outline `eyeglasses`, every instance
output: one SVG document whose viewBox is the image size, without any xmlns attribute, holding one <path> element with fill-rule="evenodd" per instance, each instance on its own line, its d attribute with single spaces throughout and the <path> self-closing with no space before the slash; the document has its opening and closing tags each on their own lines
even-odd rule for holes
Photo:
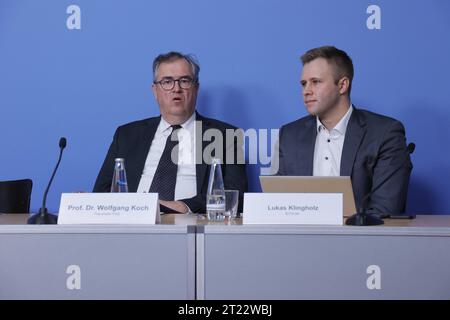
<svg viewBox="0 0 450 320">
<path fill-rule="evenodd" d="M 178 79 L 166 78 L 161 79 L 163 80 L 158 81 L 154 81 L 154 84 L 159 84 L 164 90 L 169 91 L 173 89 L 175 85 L 175 82 L 178 82 L 178 85 L 183 89 L 190 89 L 194 83 L 196 83 L 192 78 L 188 77 L 182 77 Z"/>
</svg>

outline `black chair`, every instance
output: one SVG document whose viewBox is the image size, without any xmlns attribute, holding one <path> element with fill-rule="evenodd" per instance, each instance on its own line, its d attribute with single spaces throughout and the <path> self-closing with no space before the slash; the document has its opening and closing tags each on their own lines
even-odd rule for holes
<svg viewBox="0 0 450 320">
<path fill-rule="evenodd" d="M 30 207 L 30 203 L 32 188 L 32 179 L 21 179 L 23 180 L 0 181 L 0 213 L 29 213 Z"/>
</svg>

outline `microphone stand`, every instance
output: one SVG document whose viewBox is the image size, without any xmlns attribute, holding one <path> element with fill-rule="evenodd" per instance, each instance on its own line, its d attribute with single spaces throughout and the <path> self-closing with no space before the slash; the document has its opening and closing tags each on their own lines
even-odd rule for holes
<svg viewBox="0 0 450 320">
<path fill-rule="evenodd" d="M 379 225 L 384 224 L 384 221 L 375 213 L 367 213 L 366 208 L 369 197 L 377 190 L 406 164 L 406 160 L 402 165 L 395 170 L 390 173 L 385 179 L 367 194 L 362 200 L 358 212 L 353 215 L 346 220 L 346 225 L 362 226 Z M 415 143 L 409 143 L 406 149 L 407 149 L 408 155 L 412 154 L 415 149 Z"/>
<path fill-rule="evenodd" d="M 58 160 L 51 177 L 44 194 L 42 205 L 37 214 L 29 218 L 28 221 L 29 224 L 57 224 L 57 216 L 49 213 L 46 207 L 46 201 L 48 192 L 57 170 L 61 161 L 63 151 L 66 146 L 66 138 L 61 138 L 59 142 L 60 151 Z"/>
<path fill-rule="evenodd" d="M 346 221 L 346 225 L 363 226 L 377 225 L 381 225 L 385 223 L 384 222 L 380 217 L 373 213 L 367 213 L 365 209 L 361 209 L 363 208 L 361 206 L 357 213 L 349 217 Z"/>
</svg>

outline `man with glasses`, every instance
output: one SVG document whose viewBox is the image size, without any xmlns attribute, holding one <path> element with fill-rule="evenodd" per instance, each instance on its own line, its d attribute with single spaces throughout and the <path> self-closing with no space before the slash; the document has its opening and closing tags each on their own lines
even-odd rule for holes
<svg viewBox="0 0 450 320">
<path fill-rule="evenodd" d="M 227 141 L 225 131 L 237 128 L 217 120 L 203 117 L 195 111 L 199 84 L 199 65 L 192 56 L 173 51 L 156 57 L 153 63 L 153 81 L 152 90 L 159 107 L 161 116 L 134 122 L 121 126 L 117 129 L 105 160 L 95 183 L 94 192 L 110 192 L 115 158 L 124 158 L 128 181 L 129 192 L 158 192 L 162 211 L 183 213 L 192 212 L 205 212 L 207 187 L 209 175 L 210 159 L 205 149 L 208 145 L 203 138 L 203 134 L 209 130 L 221 133 L 223 140 L 222 149 L 216 153 L 215 149 L 209 156 L 221 158 L 223 164 L 222 169 L 225 189 L 239 189 L 241 197 L 247 188 L 245 165 L 242 160 L 241 142 L 234 139 Z M 226 156 L 232 154 L 231 158 Z"/>
<path fill-rule="evenodd" d="M 383 217 L 404 212 L 410 174 L 412 169 L 409 153 L 413 151 L 406 146 L 405 130 L 402 123 L 394 119 L 357 108 L 351 103 L 350 94 L 354 71 L 352 61 L 346 52 L 331 46 L 325 46 L 309 50 L 301 58 L 303 68 L 300 81 L 303 100 L 307 110 L 310 115 L 281 127 L 279 134 L 279 156 L 278 175 L 307 176 L 351 176 L 352 185 L 357 209 Z"/>
</svg>

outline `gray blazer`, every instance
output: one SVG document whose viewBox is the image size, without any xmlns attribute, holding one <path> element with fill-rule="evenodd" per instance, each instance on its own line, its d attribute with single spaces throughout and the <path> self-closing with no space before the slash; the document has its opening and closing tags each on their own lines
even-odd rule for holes
<svg viewBox="0 0 450 320">
<path fill-rule="evenodd" d="M 340 175 L 351 177 L 356 206 L 358 208 L 366 209 L 367 212 L 379 214 L 383 217 L 392 214 L 398 214 L 405 211 L 406 200 L 410 174 L 412 169 L 412 165 L 406 145 L 405 131 L 402 123 L 394 119 L 371 112 L 354 108 L 347 127 L 341 160 Z M 307 116 L 281 127 L 279 135 L 279 168 L 278 175 L 288 175 L 309 176 L 313 175 L 313 162 L 316 136 L 317 132 L 316 125 L 316 118 L 312 116 Z M 374 188 L 380 186 L 367 200 L 362 203 L 363 198 Z M 384 182 L 382 181 L 392 174 L 390 178 Z"/>
</svg>

